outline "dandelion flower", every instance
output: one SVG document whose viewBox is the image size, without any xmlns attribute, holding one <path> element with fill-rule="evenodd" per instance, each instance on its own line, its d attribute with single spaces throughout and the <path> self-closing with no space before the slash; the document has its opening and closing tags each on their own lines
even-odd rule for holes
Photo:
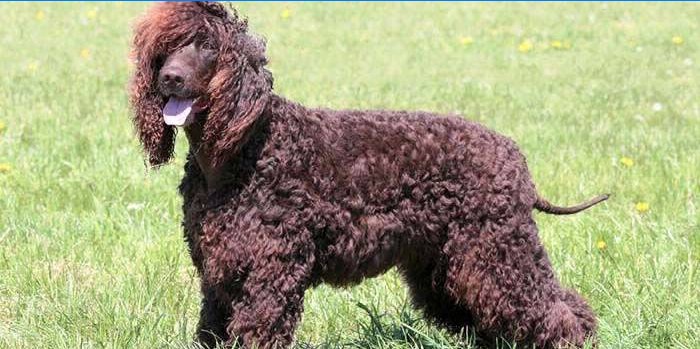
<svg viewBox="0 0 700 349">
<path fill-rule="evenodd" d="M 6 124 L 4 122 L 0 121 L 0 133 L 4 132 L 6 128 Z"/>
<path fill-rule="evenodd" d="M 533 48 L 534 45 L 533 44 L 530 40 L 525 40 L 519 44 L 518 49 L 519 52 L 524 53 L 530 52 Z"/>
<path fill-rule="evenodd" d="M 606 249 L 607 248 L 607 244 L 606 243 L 603 239 L 599 239 L 596 243 L 596 247 L 601 251 Z"/>
<path fill-rule="evenodd" d="M 645 213 L 649 211 L 650 207 L 649 203 L 645 202 L 638 202 L 635 204 L 635 208 L 637 212 L 641 213 Z"/>
<path fill-rule="evenodd" d="M 623 157 L 620 159 L 620 163 L 626 167 L 632 167 L 634 164 L 634 160 L 631 158 L 627 157 Z"/>
<path fill-rule="evenodd" d="M 11 170 L 11 166 L 9 164 L 5 163 L 0 163 L 0 173 L 7 173 Z"/>
<path fill-rule="evenodd" d="M 552 42 L 551 40 L 550 46 L 555 49 L 560 49 L 564 48 L 564 45 L 562 41 L 558 40 L 553 40 Z"/>
<path fill-rule="evenodd" d="M 656 112 L 659 112 L 663 110 L 663 104 L 657 102 L 652 105 L 652 110 Z"/>
<path fill-rule="evenodd" d="M 678 45 L 682 45 L 684 43 L 684 39 L 680 36 L 674 36 L 671 40 L 673 44 Z"/>
<path fill-rule="evenodd" d="M 89 49 L 87 48 L 85 48 L 80 51 L 80 55 L 83 59 L 87 59 L 89 58 L 91 53 Z"/>
<path fill-rule="evenodd" d="M 286 8 L 281 12 L 280 16 L 282 19 L 286 19 L 290 17 L 291 17 L 291 11 L 289 9 Z"/>
<path fill-rule="evenodd" d="M 467 46 L 471 45 L 474 41 L 472 37 L 470 36 L 462 36 L 464 37 L 460 37 L 460 43 L 465 46 Z"/>
<path fill-rule="evenodd" d="M 45 18 L 45 14 L 44 11 L 40 10 L 36 12 L 35 16 L 36 20 L 41 21 Z"/>
<path fill-rule="evenodd" d="M 97 16 L 97 11 L 96 9 L 92 9 L 86 13 L 86 17 L 89 19 L 95 19 Z"/>
</svg>

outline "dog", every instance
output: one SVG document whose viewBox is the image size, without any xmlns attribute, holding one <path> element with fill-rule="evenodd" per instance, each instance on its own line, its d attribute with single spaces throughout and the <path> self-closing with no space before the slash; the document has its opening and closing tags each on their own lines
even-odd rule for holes
<svg viewBox="0 0 700 349">
<path fill-rule="evenodd" d="M 151 166 L 157 167 L 171 160 L 177 128 L 184 131 L 190 143 L 184 177 L 179 187 L 183 200 L 183 227 L 192 260 L 201 278 L 202 306 L 196 339 L 202 344 L 268 348 L 290 347 L 303 311 L 304 290 L 324 282 L 336 286 L 352 285 L 396 267 L 409 288 L 413 304 L 430 320 L 455 332 L 470 327 L 485 341 L 500 338 L 541 348 L 576 347 L 595 341 L 596 317 L 581 295 L 560 285 L 539 239 L 532 209 L 555 214 L 573 214 L 607 199 L 607 194 L 573 207 L 555 207 L 537 194 L 524 157 L 513 141 L 478 124 L 459 117 L 420 112 L 310 109 L 273 93 L 273 77 L 266 67 L 265 42 L 248 31 L 248 22 L 218 3 L 161 3 L 153 6 L 136 26 L 133 47 L 136 68 L 129 89 L 135 128 Z"/>
</svg>

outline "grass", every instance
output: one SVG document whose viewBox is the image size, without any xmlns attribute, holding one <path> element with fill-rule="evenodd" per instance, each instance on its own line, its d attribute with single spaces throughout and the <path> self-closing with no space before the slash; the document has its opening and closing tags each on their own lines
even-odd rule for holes
<svg viewBox="0 0 700 349">
<path fill-rule="evenodd" d="M 541 236 L 562 282 L 583 292 L 599 316 L 599 348 L 700 348 L 699 254 L 700 130 L 700 42 L 697 35 L 700 7 L 694 4 L 276 4 L 246 3 L 239 6 L 257 32 L 267 37 L 276 92 L 311 106 L 411 109 L 461 113 L 515 139 L 525 154 L 541 194 L 557 203 L 572 203 L 601 192 L 615 193 L 607 204 L 569 218 L 537 215 Z M 0 60 L 4 66 L 0 79 L 0 178 L 0 348 L 186 348 L 197 322 L 198 283 L 182 238 L 180 200 L 176 192 L 187 140 L 178 139 L 176 164 L 155 172 L 146 170 L 131 126 L 125 86 L 131 70 L 127 59 L 132 20 L 148 5 L 115 3 L 29 4 L 0 4 Z M 350 289 L 337 290 L 322 286 L 308 292 L 297 342 L 298 348 L 471 348 L 471 338 L 454 337 L 424 322 L 408 304 L 405 290 L 394 272 Z"/>
</svg>

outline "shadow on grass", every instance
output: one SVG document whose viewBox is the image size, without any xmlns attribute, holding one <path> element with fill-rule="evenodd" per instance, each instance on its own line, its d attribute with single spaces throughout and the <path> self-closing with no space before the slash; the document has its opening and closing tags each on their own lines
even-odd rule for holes
<svg viewBox="0 0 700 349">
<path fill-rule="evenodd" d="M 359 349 L 376 348 L 410 348 L 433 349 L 478 349 L 475 343 L 473 333 L 457 335 L 450 334 L 445 331 L 432 328 L 420 317 L 409 309 L 408 305 L 404 305 L 397 314 L 381 313 L 376 306 L 369 306 L 362 303 L 356 305 L 368 315 L 358 319 L 358 327 L 349 338 L 335 340 L 318 344 L 304 343 L 297 343 L 294 349 L 316 349 L 355 348 Z"/>
<path fill-rule="evenodd" d="M 472 330 L 458 334 L 453 334 L 430 325 L 418 314 L 410 309 L 405 303 L 397 313 L 382 313 L 373 305 L 369 306 L 362 303 L 357 303 L 358 307 L 368 315 L 357 319 L 357 328 L 347 336 L 341 336 L 318 343 L 312 343 L 299 341 L 294 344 L 293 349 L 336 349 L 340 348 L 357 349 L 485 349 L 520 349 L 525 347 L 519 346 L 499 340 L 498 343 L 486 344 L 478 342 L 477 338 Z M 201 349 L 200 345 L 194 344 L 187 349 Z"/>
</svg>

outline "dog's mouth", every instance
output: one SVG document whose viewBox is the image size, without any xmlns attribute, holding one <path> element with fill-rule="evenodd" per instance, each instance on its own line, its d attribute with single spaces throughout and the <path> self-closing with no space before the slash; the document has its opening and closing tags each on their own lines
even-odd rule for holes
<svg viewBox="0 0 700 349">
<path fill-rule="evenodd" d="M 204 98 L 182 98 L 175 96 L 170 96 L 162 110 L 164 122 L 168 125 L 184 127 L 190 125 L 194 120 L 197 113 L 203 110 L 208 106 Z"/>
</svg>

